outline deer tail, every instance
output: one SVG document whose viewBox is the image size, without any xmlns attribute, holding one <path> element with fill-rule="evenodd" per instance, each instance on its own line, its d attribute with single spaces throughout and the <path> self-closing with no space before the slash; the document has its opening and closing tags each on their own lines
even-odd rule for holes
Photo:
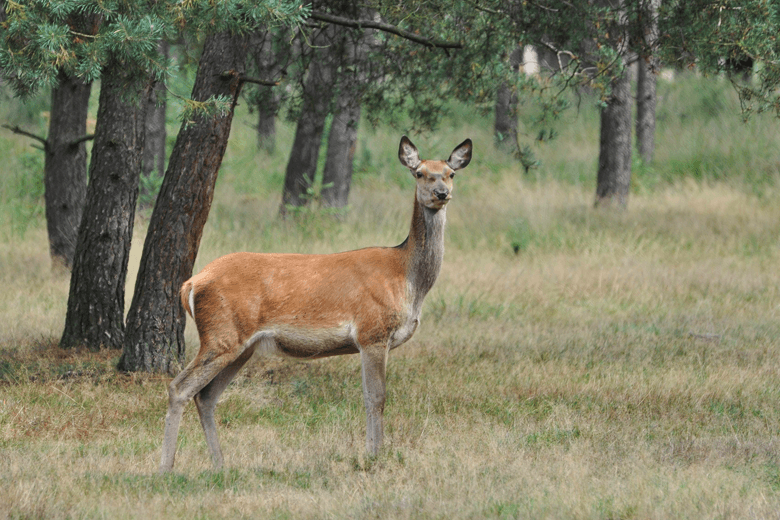
<svg viewBox="0 0 780 520">
<path fill-rule="evenodd" d="M 180 292 L 180 298 L 182 306 L 189 315 L 194 318 L 194 287 L 191 280 L 187 280 L 182 286 Z"/>
</svg>

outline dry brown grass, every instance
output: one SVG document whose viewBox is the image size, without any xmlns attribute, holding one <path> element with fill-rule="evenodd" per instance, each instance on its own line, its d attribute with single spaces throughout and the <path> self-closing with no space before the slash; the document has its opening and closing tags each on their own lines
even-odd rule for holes
<svg viewBox="0 0 780 520">
<path fill-rule="evenodd" d="M 363 452 L 364 423 L 357 357 L 306 363 L 255 359 L 226 393 L 218 409 L 227 470 L 213 474 L 195 412 L 186 413 L 175 475 L 155 476 L 168 378 L 114 373 L 115 353 L 63 353 L 45 341 L 36 348 L 23 339 L 57 337 L 65 285 L 47 273 L 45 253 L 36 250 L 39 232 L 2 253 L 12 272 L 3 274 L 15 303 L 2 307 L 4 353 L 0 406 L 0 516 L 29 517 L 511 518 L 769 518 L 778 511 L 780 411 L 777 242 L 780 208 L 775 194 L 754 197 L 726 185 L 682 184 L 632 199 L 630 211 L 618 216 L 590 210 L 588 190 L 555 183 L 527 184 L 507 176 L 493 186 L 468 185 L 451 205 L 445 270 L 426 304 L 423 325 L 413 341 L 390 356 L 386 448 L 378 460 L 367 459 Z M 405 225 L 382 221 L 382 214 L 401 220 L 408 211 L 407 194 L 400 188 L 375 201 L 372 188 L 357 188 L 354 210 L 345 222 L 298 230 L 267 219 L 276 202 L 255 198 L 228 209 L 267 225 L 262 237 L 240 230 L 223 233 L 218 222 L 206 235 L 201 263 L 235 246 L 258 250 L 277 240 L 281 249 L 326 251 L 401 240 Z M 530 242 L 516 256 L 510 245 L 513 219 L 526 220 Z"/>
<path fill-rule="evenodd" d="M 227 390 L 217 410 L 227 469 L 213 473 L 195 410 L 185 412 L 174 475 L 156 476 L 169 377 L 115 373 L 116 352 L 64 352 L 54 346 L 63 326 L 68 280 L 50 272 L 42 220 L 20 235 L 0 226 L 0 282 L 6 290 L 0 309 L 0 517 L 19 518 L 546 518 L 557 519 L 776 518 L 780 505 L 780 269 L 780 193 L 771 182 L 753 185 L 742 180 L 650 183 L 652 171 L 639 172 L 628 212 L 613 214 L 592 210 L 593 188 L 577 181 L 585 171 L 592 178 L 596 139 L 587 119 L 572 121 L 572 134 L 539 152 L 548 170 L 523 176 L 492 149 L 484 120 L 466 121 L 454 135 L 443 133 L 414 139 L 426 156 L 445 153 L 469 134 L 475 141 L 475 162 L 457 177 L 456 195 L 448 211 L 447 250 L 442 275 L 425 303 L 422 325 L 412 341 L 392 353 L 388 371 L 385 449 L 376 460 L 364 456 L 364 415 L 357 356 L 305 362 L 254 359 Z M 195 269 L 222 254 L 235 250 L 327 252 L 400 242 L 408 231 L 412 182 L 395 162 L 396 131 L 380 128 L 361 142 L 360 154 L 377 172 L 357 175 L 350 214 L 338 221 L 311 212 L 295 222 L 277 221 L 278 185 L 267 178 L 283 170 L 284 150 L 276 158 L 255 154 L 245 127 L 237 124 Z M 659 135 L 663 166 L 690 154 L 725 154 L 718 138 L 671 127 Z M 753 150 L 774 138 L 759 123 L 744 130 L 726 124 L 730 140 Z M 139 217 L 128 285 L 132 289 L 146 222 Z M 775 159 L 757 155 L 748 165 L 767 171 Z M 190 357 L 198 340 L 189 325 Z"/>
</svg>

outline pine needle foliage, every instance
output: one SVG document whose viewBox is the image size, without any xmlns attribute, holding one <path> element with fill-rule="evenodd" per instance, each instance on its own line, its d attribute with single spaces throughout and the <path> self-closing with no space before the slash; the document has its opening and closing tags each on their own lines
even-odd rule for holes
<svg viewBox="0 0 780 520">
<path fill-rule="evenodd" d="M 185 33 L 200 39 L 206 34 L 218 31 L 249 32 L 261 25 L 301 23 L 310 11 L 298 1 L 280 0 L 245 2 L 234 0 L 212 1 L 189 0 L 179 1 L 71 0 L 25 0 L 6 2 L 4 19 L 0 19 L 0 70 L 19 96 L 27 97 L 45 87 L 55 85 L 60 71 L 88 82 L 98 80 L 110 55 L 120 60 L 132 69 L 129 78 L 149 78 L 164 82 L 175 65 L 158 52 L 158 42 Z M 203 108 L 208 112 L 218 111 L 220 106 L 216 99 L 216 107 L 205 108 L 201 102 L 195 109 Z"/>
</svg>

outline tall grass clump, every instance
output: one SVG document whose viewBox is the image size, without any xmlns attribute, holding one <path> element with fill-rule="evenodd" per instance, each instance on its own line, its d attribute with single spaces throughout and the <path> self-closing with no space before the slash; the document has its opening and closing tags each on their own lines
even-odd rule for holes
<svg viewBox="0 0 780 520">
<path fill-rule="evenodd" d="M 445 262 L 439 279 L 425 302 L 421 324 L 413 340 L 390 354 L 385 447 L 378 458 L 366 458 L 360 367 L 357 355 L 311 362 L 254 358 L 225 392 L 217 412 L 226 470 L 213 472 L 194 406 L 184 414 L 175 475 L 156 476 L 169 376 L 116 373 L 117 352 L 70 352 L 56 347 L 64 316 L 67 281 L 50 274 L 44 219 L 33 217 L 22 234 L 8 218 L 0 220 L 0 282 L 7 289 L 0 315 L 0 517 L 295 518 L 774 518 L 780 505 L 780 320 L 780 242 L 780 193 L 777 187 L 777 121 L 760 117 L 742 123 L 735 98 L 725 82 L 686 74 L 660 85 L 656 162 L 646 166 L 637 160 L 628 210 L 616 214 L 593 209 L 599 116 L 587 96 L 560 120 L 556 141 L 529 142 L 542 164 L 529 172 L 492 146 L 492 119 L 456 105 L 440 131 L 412 136 L 425 157 L 440 157 L 468 136 L 474 141 L 474 162 L 458 176 L 448 215 Z M 301 218 L 279 220 L 280 191 L 295 125 L 280 123 L 276 155 L 255 149 L 250 115 L 238 112 L 195 268 L 231 251 L 323 253 L 402 242 L 408 232 L 414 181 L 396 159 L 401 128 L 361 128 L 350 208 L 336 219 L 312 205 Z M 0 134 L 8 165 L 18 163 L 30 144 L 10 134 Z M 128 296 L 135 278 L 146 217 L 140 216 L 131 261 Z M 19 197 L 7 175 L 1 176 L 3 217 Z M 199 346 L 191 322 L 187 329 L 190 357 Z M 535 136 L 530 115 L 523 120 L 525 136 Z"/>
</svg>

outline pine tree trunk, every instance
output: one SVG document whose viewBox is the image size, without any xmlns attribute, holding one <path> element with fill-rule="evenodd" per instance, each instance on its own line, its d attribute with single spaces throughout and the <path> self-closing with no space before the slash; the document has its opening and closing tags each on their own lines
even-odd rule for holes
<svg viewBox="0 0 780 520">
<path fill-rule="evenodd" d="M 307 192 L 312 185 L 317 171 L 317 165 L 322 138 L 331 100 L 330 92 L 332 92 L 334 81 L 334 73 L 328 53 L 325 47 L 312 60 L 304 86 L 303 97 L 303 107 L 297 123 L 296 132 L 285 175 L 280 213 L 285 216 L 288 206 L 300 207 L 308 204 Z"/>
<path fill-rule="evenodd" d="M 514 86 L 507 82 L 501 82 L 497 88 L 496 97 L 494 128 L 494 138 L 497 146 L 507 152 L 513 154 L 517 151 L 518 139 L 518 98 Z M 523 47 L 520 47 L 512 51 L 509 57 L 509 64 L 512 70 L 515 74 L 519 71 L 519 67 L 522 60 Z"/>
<path fill-rule="evenodd" d="M 344 31 L 341 35 L 341 61 L 343 65 L 338 78 L 339 92 L 328 139 L 328 148 L 323 174 L 323 186 L 321 194 L 322 204 L 327 207 L 342 208 L 347 207 L 352 178 L 358 130 L 361 112 L 361 92 L 368 79 L 368 58 L 371 46 L 376 37 L 374 30 L 365 30 L 360 35 Z M 369 19 L 376 13 L 367 9 L 362 9 L 360 14 L 354 14 Z"/>
<path fill-rule="evenodd" d="M 150 189 L 152 176 L 162 177 L 165 171 L 166 149 L 166 92 L 164 83 L 154 81 L 152 92 L 148 99 L 148 104 L 145 122 L 145 144 L 142 165 L 142 176 L 150 182 L 141 183 L 141 192 L 142 200 L 148 200 L 153 195 Z M 169 54 L 169 44 L 162 40 L 159 45 L 160 54 L 167 58 Z M 154 205 L 152 201 L 149 205 Z"/>
<path fill-rule="evenodd" d="M 257 148 L 271 154 L 275 153 L 276 143 L 276 116 L 280 102 L 279 96 L 271 87 L 257 87 L 261 89 L 251 97 L 258 114 L 257 123 Z M 280 76 L 282 67 L 278 63 L 277 57 L 274 51 L 273 38 L 274 32 L 262 30 L 256 32 L 251 36 L 250 45 L 255 66 L 259 77 L 268 80 L 272 80 Z"/>
<path fill-rule="evenodd" d="M 359 104 L 352 97 L 351 93 L 346 90 L 342 90 L 337 103 L 337 110 L 334 114 L 329 135 L 326 161 L 323 174 L 322 202 L 325 207 L 343 208 L 347 206 L 353 170 L 354 157 L 357 140 L 357 133 L 361 109 Z"/>
<path fill-rule="evenodd" d="M 263 150 L 269 154 L 273 154 L 276 149 L 276 113 L 278 104 L 278 100 L 271 94 L 270 98 L 267 103 L 262 104 L 258 104 L 256 109 L 258 113 L 257 138 L 257 148 Z"/>
<path fill-rule="evenodd" d="M 62 268 L 68 270 L 72 269 L 81 218 L 87 191 L 87 156 L 84 141 L 77 141 L 86 135 L 86 123 L 91 85 L 60 72 L 58 85 L 52 89 L 52 94 L 49 129 L 47 140 L 44 173 L 46 218 L 52 264 L 55 269 Z"/>
<path fill-rule="evenodd" d="M 637 104 L 636 139 L 639 154 L 645 164 L 650 164 L 653 160 L 655 145 L 656 78 L 651 64 L 640 58 L 638 65 Z"/>
<path fill-rule="evenodd" d="M 600 148 L 597 181 L 596 206 L 613 206 L 623 208 L 627 207 L 631 175 L 631 134 L 632 110 L 630 84 L 630 77 L 627 69 L 624 69 L 622 75 L 613 81 L 611 95 L 607 101 L 607 105 L 601 112 Z"/>
<path fill-rule="evenodd" d="M 70 286 L 65 327 L 60 344 L 63 348 L 83 346 L 93 349 L 102 347 L 121 348 L 124 334 L 124 306 L 125 284 L 138 190 L 138 185 L 144 140 L 145 96 L 139 92 L 133 101 L 127 98 L 127 68 L 122 61 L 112 58 L 103 70 L 95 135 L 90 166 L 90 177 L 85 205 L 79 231 Z"/>
<path fill-rule="evenodd" d="M 517 102 L 517 96 L 513 93 L 511 88 L 506 82 L 502 82 L 498 87 L 496 93 L 496 98 L 494 128 L 494 137 L 497 147 L 509 153 L 514 153 L 517 148 L 517 131 L 518 125 Z"/>
<path fill-rule="evenodd" d="M 235 106 L 241 87 L 240 76 L 244 70 L 248 45 L 243 37 L 221 33 L 206 38 L 191 98 L 202 101 L 212 96 L 227 96 L 232 102 L 230 111 L 211 117 L 200 117 L 193 123 L 183 124 L 178 135 L 151 219 L 144 246 L 133 299 L 128 315 L 123 354 L 117 367 L 123 371 L 176 372 L 184 361 L 185 347 L 184 337 L 185 315 L 179 300 L 180 286 L 190 277 L 212 201 L 216 179 L 227 145 Z"/>
<path fill-rule="evenodd" d="M 636 136 L 639 155 L 645 164 L 650 164 L 653 159 L 655 147 L 656 101 L 656 74 L 658 70 L 659 61 L 655 54 L 657 50 L 658 28 L 657 11 L 660 5 L 660 0 L 650 0 L 647 4 L 649 11 L 644 35 L 647 52 L 647 56 L 640 56 L 638 64 Z"/>
</svg>

